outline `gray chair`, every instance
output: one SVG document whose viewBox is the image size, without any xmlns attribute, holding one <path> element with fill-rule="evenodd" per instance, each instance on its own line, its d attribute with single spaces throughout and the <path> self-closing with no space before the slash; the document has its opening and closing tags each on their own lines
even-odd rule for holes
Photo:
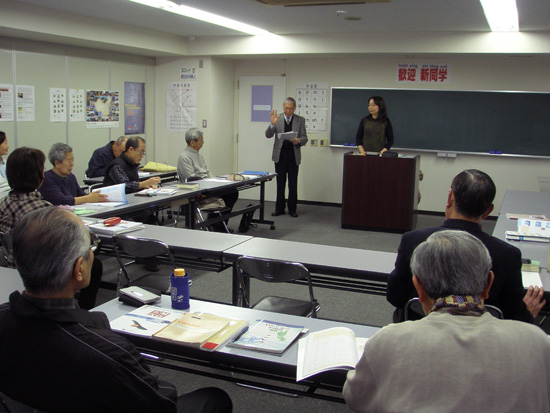
<svg viewBox="0 0 550 413">
<path fill-rule="evenodd" d="M 238 259 L 236 265 L 240 286 L 240 306 L 250 307 L 250 298 L 249 277 L 270 283 L 279 283 L 290 282 L 298 280 L 306 280 L 309 292 L 309 300 L 300 300 L 291 298 L 275 296 L 268 296 L 264 297 L 251 307 L 252 308 L 265 311 L 309 317 L 316 317 L 316 313 L 320 310 L 320 306 L 314 296 L 313 291 L 310 273 L 305 266 L 299 263 L 293 262 L 255 258 L 243 256 Z"/>
<path fill-rule="evenodd" d="M 2 266 L 8 267 L 8 258 L 11 253 L 12 249 L 12 238 L 10 234 L 2 232 L 0 232 L 0 244 L 1 252 Z"/>
<path fill-rule="evenodd" d="M 409 300 L 406 305 L 404 309 L 404 321 L 411 320 L 416 320 L 425 317 L 425 315 L 421 304 L 418 298 L 415 297 Z M 486 310 L 496 318 L 500 319 L 504 319 L 502 311 L 497 307 L 489 304 L 485 304 Z"/>
<path fill-rule="evenodd" d="M 200 207 L 199 203 L 196 203 L 196 216 L 198 223 L 203 222 L 206 220 L 203 215 L 203 213 L 211 214 L 218 216 L 222 216 L 224 212 L 231 210 L 227 207 L 212 207 L 210 208 Z M 203 179 L 200 177 L 194 176 L 186 179 L 185 182 L 191 182 Z M 225 221 L 222 220 L 221 223 L 226 231 L 224 232 L 231 233 Z M 204 226 L 205 231 L 210 231 L 212 228 Z"/>
<path fill-rule="evenodd" d="M 170 288 L 170 280 L 169 273 L 149 273 L 130 276 L 127 267 L 139 260 L 140 263 L 150 263 L 157 264 L 159 261 L 154 258 L 163 257 L 171 265 L 172 271 L 176 266 L 174 257 L 169 247 L 166 243 L 156 240 L 120 235 L 112 237 L 113 247 L 114 251 L 120 266 L 118 277 L 117 291 L 121 288 L 127 287 L 133 285 L 157 290 L 164 294 L 169 294 Z M 123 255 L 124 254 L 135 260 L 128 262 L 124 262 Z"/>
</svg>

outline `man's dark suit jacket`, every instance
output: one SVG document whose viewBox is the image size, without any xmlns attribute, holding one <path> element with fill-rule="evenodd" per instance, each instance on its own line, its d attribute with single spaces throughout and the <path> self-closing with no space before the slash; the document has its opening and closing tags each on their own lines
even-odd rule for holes
<svg viewBox="0 0 550 413">
<path fill-rule="evenodd" d="M 404 234 L 401 240 L 394 269 L 388 278 L 387 299 L 390 303 L 399 309 L 403 309 L 409 299 L 416 296 L 416 291 L 412 282 L 412 274 L 410 268 L 410 262 L 412 254 L 415 248 L 429 237 L 432 233 L 443 230 L 461 230 L 466 231 L 480 239 L 488 250 L 492 259 L 492 268 L 495 278 L 486 303 L 500 308 L 505 318 L 534 323 L 533 318 L 523 301 L 525 293 L 522 282 L 521 267 L 521 253 L 519 249 L 505 242 L 483 232 L 478 224 L 468 221 L 457 219 L 447 219 L 441 226 L 416 230 Z"/>
</svg>

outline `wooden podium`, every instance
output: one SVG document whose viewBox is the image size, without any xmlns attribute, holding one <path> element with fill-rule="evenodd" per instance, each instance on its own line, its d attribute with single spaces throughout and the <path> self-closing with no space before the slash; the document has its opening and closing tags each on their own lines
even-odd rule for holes
<svg viewBox="0 0 550 413">
<path fill-rule="evenodd" d="M 419 156 L 407 158 L 397 158 L 373 156 L 360 156 L 349 153 L 344 155 L 343 187 L 342 200 L 342 228 L 351 229 L 378 230 L 392 232 L 405 232 L 413 229 L 416 224 L 416 213 L 418 198 Z"/>
</svg>

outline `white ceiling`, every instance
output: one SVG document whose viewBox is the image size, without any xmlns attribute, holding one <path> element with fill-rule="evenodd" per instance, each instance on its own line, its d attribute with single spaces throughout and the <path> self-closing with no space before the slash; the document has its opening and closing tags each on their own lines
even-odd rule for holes
<svg viewBox="0 0 550 413">
<path fill-rule="evenodd" d="M 276 34 L 355 33 L 384 32 L 488 32 L 489 28 L 484 16 L 479 0 L 393 0 L 388 3 L 370 3 L 359 5 L 284 7 L 274 7 L 266 6 L 253 0 L 178 0 L 180 3 L 214 13 L 262 28 Z M 15 3 L 46 8 L 109 22 L 118 23 L 185 37 L 222 36 L 238 36 L 243 34 L 234 31 L 133 3 L 126 0 L 10 0 Z M 521 31 L 550 31 L 550 0 L 517 0 Z M 336 16 L 337 10 L 347 10 L 349 16 L 360 17 L 360 21 L 347 21 Z"/>
</svg>

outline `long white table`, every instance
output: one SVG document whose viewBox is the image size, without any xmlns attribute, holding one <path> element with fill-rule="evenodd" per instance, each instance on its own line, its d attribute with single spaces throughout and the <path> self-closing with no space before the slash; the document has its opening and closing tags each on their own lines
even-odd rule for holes
<svg viewBox="0 0 550 413">
<path fill-rule="evenodd" d="M 4 303 L 9 301 L 9 296 L 13 291 L 17 290 L 22 292 L 24 288 L 23 282 L 20 276 L 18 271 L 15 269 L 0 267 L 0 303 Z"/>
<path fill-rule="evenodd" d="M 509 190 L 506 192 L 493 233 L 494 236 L 509 243 L 517 247 L 521 250 L 523 258 L 540 261 L 541 270 L 540 273 L 542 283 L 546 292 L 550 293 L 550 274 L 548 271 L 548 264 L 549 244 L 535 242 L 506 240 L 506 231 L 517 231 L 517 221 L 508 219 L 505 213 L 528 214 L 534 215 L 539 214 L 543 214 L 550 217 L 550 193 Z"/>
<path fill-rule="evenodd" d="M 264 211 L 265 199 L 265 183 L 273 179 L 277 174 L 271 174 L 260 176 L 244 181 L 229 181 L 222 178 L 206 179 L 193 182 L 199 184 L 199 188 L 194 190 L 186 190 L 177 188 L 176 184 L 163 185 L 164 188 L 172 188 L 176 190 L 175 194 L 164 196 L 141 197 L 134 194 L 127 194 L 128 204 L 115 207 L 100 208 L 87 216 L 93 218 L 106 218 L 114 216 L 126 215 L 148 210 L 154 211 L 160 207 L 187 200 L 189 201 L 189 209 L 190 219 L 187 225 L 192 229 L 211 225 L 222 220 L 241 215 L 248 212 L 259 210 L 259 218 L 251 220 L 253 223 L 270 225 L 271 229 L 275 229 L 274 221 L 266 220 Z M 259 187 L 260 191 L 260 200 L 254 204 L 238 210 L 233 210 L 230 214 L 226 214 L 222 217 L 218 217 L 206 220 L 205 222 L 197 224 L 195 218 L 195 211 L 194 204 L 196 199 L 201 196 L 209 197 L 212 196 L 220 196 L 229 192 L 245 190 Z"/>
<path fill-rule="evenodd" d="M 316 275 L 312 276 L 314 284 L 336 289 L 363 292 L 380 295 L 386 295 L 387 276 L 393 269 L 397 254 L 384 252 L 313 244 L 262 238 L 253 238 L 226 250 L 224 254 L 227 260 L 235 263 L 240 256 L 300 262 L 312 273 L 326 275 L 322 276 Z M 233 304 L 237 305 L 239 300 L 239 281 L 236 269 L 234 265 L 233 276 Z"/>
<path fill-rule="evenodd" d="M 340 402 L 343 402 L 340 395 L 345 378 L 345 371 L 331 371 L 315 376 L 311 379 L 296 384 L 297 342 L 281 356 L 271 355 L 237 348 L 225 347 L 218 351 L 210 352 L 174 344 L 155 341 L 151 339 L 129 335 L 124 335 L 143 352 L 159 358 L 147 358 L 150 363 L 164 367 L 200 374 L 205 374 L 211 377 L 283 391 Z M 317 331 L 337 326 L 345 326 L 354 331 L 357 337 L 372 337 L 380 328 L 376 327 L 280 314 L 191 299 L 191 312 L 200 311 L 227 317 L 246 320 L 251 323 L 259 319 L 264 319 L 296 325 L 303 325 L 311 331 Z M 93 309 L 105 313 L 109 320 L 113 320 L 134 309 L 115 299 Z M 317 388 L 336 392 L 335 396 L 319 395 L 314 393 Z M 170 297 L 164 295 L 161 302 L 154 304 L 164 307 L 170 307 Z M 264 380 L 277 380 L 278 385 L 267 385 Z M 223 374 L 224 371 L 239 374 L 238 380 L 231 374 Z M 193 365 L 208 367 L 208 371 L 193 367 Z M 307 386 L 308 390 L 304 391 L 301 386 Z"/>
</svg>

